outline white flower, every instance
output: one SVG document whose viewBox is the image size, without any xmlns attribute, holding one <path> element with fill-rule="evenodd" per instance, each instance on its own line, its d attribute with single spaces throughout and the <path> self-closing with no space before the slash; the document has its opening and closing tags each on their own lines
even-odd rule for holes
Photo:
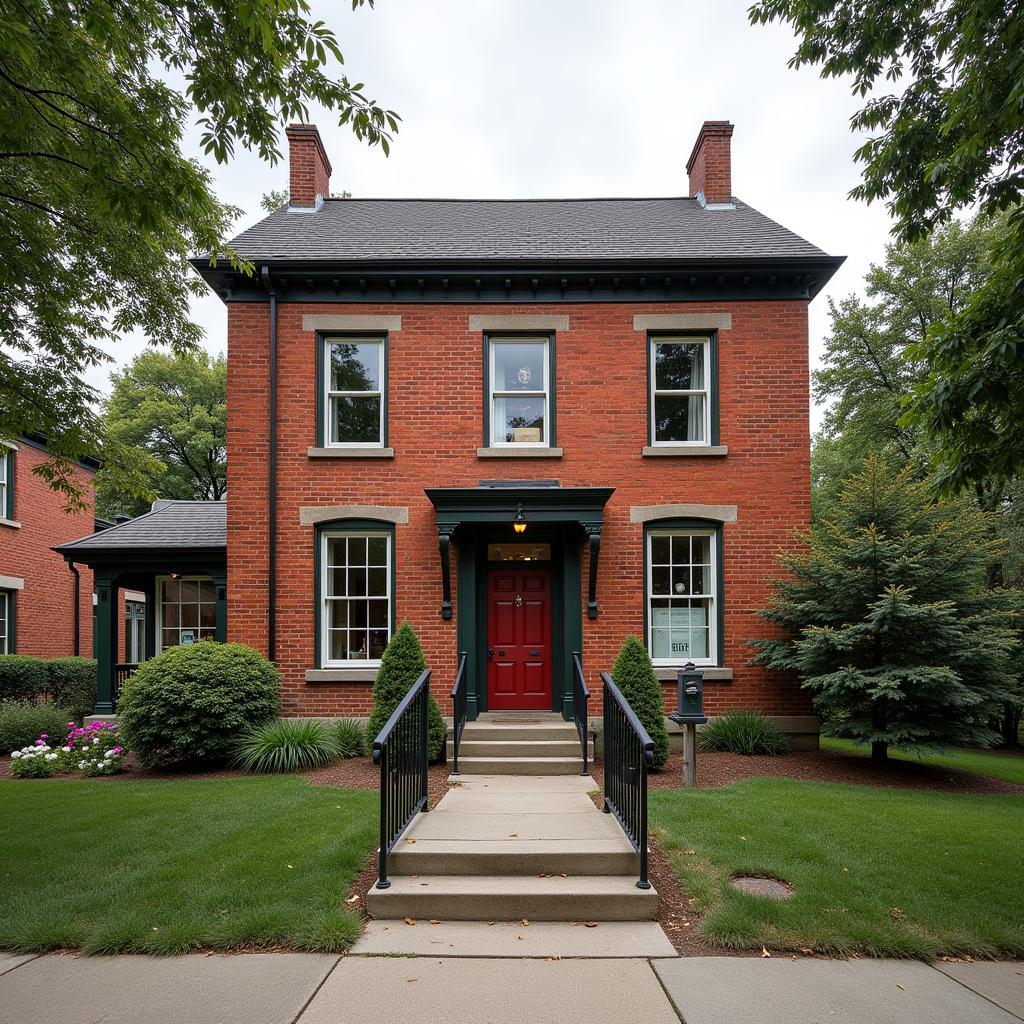
<svg viewBox="0 0 1024 1024">
<path fill-rule="evenodd" d="M 71 752 L 73 748 L 70 746 L 64 746 L 60 749 L 64 752 L 67 753 Z"/>
<path fill-rule="evenodd" d="M 93 745 L 94 744 L 99 744 L 100 740 L 100 736 L 94 736 L 92 740 Z"/>
<path fill-rule="evenodd" d="M 104 757 L 108 759 L 115 756 L 115 751 L 112 749 L 105 751 Z"/>
<path fill-rule="evenodd" d="M 17 759 L 22 757 L 22 753 L 19 749 L 11 753 L 12 759 Z"/>
<path fill-rule="evenodd" d="M 88 766 L 88 762 L 84 760 L 80 760 L 78 766 L 83 769 L 87 767 Z"/>
<path fill-rule="evenodd" d="M 56 753 L 47 753 L 45 756 L 45 760 L 49 761 L 53 761 L 57 760 L 58 756 Z"/>
</svg>

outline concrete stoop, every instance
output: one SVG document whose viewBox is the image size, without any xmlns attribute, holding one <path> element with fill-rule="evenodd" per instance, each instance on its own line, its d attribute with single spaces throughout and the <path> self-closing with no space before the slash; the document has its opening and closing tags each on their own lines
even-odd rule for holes
<svg viewBox="0 0 1024 1024">
<path fill-rule="evenodd" d="M 582 768 L 582 755 L 575 725 L 553 714 L 532 716 L 503 716 L 479 719 L 465 725 L 459 751 L 459 773 L 486 775 L 523 775 L 546 776 L 581 774 Z M 448 741 L 448 758 L 450 764 L 454 755 L 453 743 Z M 588 738 L 588 756 L 592 757 L 593 743 Z"/>
</svg>

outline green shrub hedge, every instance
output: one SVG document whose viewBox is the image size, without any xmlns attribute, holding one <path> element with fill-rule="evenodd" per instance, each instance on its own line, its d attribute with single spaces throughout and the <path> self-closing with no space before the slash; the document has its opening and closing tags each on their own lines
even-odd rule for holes
<svg viewBox="0 0 1024 1024">
<path fill-rule="evenodd" d="M 48 735 L 50 747 L 58 748 L 68 735 L 69 712 L 60 706 L 50 703 L 35 703 L 23 700 L 2 700 L 0 704 L 0 754 L 5 755 L 31 744 L 43 734 Z"/>
<path fill-rule="evenodd" d="M 64 708 L 66 713 L 79 720 L 92 713 L 96 702 L 96 660 L 78 657 L 44 658 L 25 655 L 2 655 L 0 659 L 0 700 L 18 700 L 38 702 L 48 699 Z"/>
<path fill-rule="evenodd" d="M 274 666 L 256 651 L 246 645 L 205 640 L 192 646 L 176 646 L 141 664 L 135 673 L 124 683 L 118 707 L 118 719 L 123 742 L 145 767 L 158 767 L 180 762 L 217 766 L 228 762 L 244 732 L 275 718 L 278 709 L 280 675 Z"/>
<path fill-rule="evenodd" d="M 662 688 L 655 675 L 650 657 L 642 642 L 636 636 L 628 636 L 624 642 L 612 667 L 611 676 L 635 714 L 648 732 L 654 744 L 654 758 L 652 767 L 656 770 L 664 767 L 668 756 L 668 737 L 664 717 Z"/>
</svg>

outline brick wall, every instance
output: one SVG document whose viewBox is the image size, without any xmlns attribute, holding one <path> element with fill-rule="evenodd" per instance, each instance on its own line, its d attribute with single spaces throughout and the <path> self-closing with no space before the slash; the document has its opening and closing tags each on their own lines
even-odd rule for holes
<svg viewBox="0 0 1024 1024">
<path fill-rule="evenodd" d="M 80 482 L 87 487 L 88 502 L 84 512 L 63 513 L 64 499 L 31 471 L 47 458 L 44 452 L 22 441 L 15 455 L 15 498 L 14 519 L 21 524 L 19 529 L 0 524 L 0 574 L 24 579 L 24 589 L 16 593 L 16 653 L 47 657 L 73 655 L 73 606 L 75 579 L 63 558 L 50 548 L 95 532 L 91 472 L 82 468 L 77 471 Z M 80 565 L 80 655 L 92 656 L 92 604 L 93 578 L 90 568 Z"/>
<path fill-rule="evenodd" d="M 749 706 L 775 714 L 808 714 L 810 703 L 794 682 L 749 666 L 748 640 L 768 629 L 754 614 L 764 606 L 777 552 L 793 543 L 792 530 L 809 522 L 809 417 L 806 305 L 805 301 L 527 306 L 281 304 L 279 308 L 278 618 L 277 663 L 284 676 L 282 696 L 285 714 L 366 715 L 371 707 L 371 684 L 306 684 L 303 673 L 315 665 L 314 628 L 313 528 L 299 525 L 300 506 L 358 503 L 408 506 L 409 524 L 396 526 L 397 619 L 409 618 L 420 635 L 438 694 L 446 694 L 455 669 L 456 622 L 440 620 L 441 593 L 434 510 L 422 490 L 438 486 L 475 486 L 483 479 L 557 478 L 563 486 L 612 486 L 617 489 L 606 507 L 598 581 L 599 619 L 590 622 L 583 607 L 584 655 L 589 677 L 610 665 L 624 637 L 643 629 L 642 526 L 629 523 L 629 506 L 684 502 L 738 505 L 738 523 L 724 525 L 725 664 L 735 672 L 732 684 L 706 683 L 706 707 L 713 713 L 732 706 Z M 266 490 L 268 306 L 232 303 L 229 307 L 229 638 L 266 650 Z M 556 460 L 479 460 L 475 454 L 482 441 L 482 336 L 468 329 L 468 316 L 492 312 L 567 314 L 570 329 L 557 334 L 557 441 L 565 456 Z M 310 459 L 306 448 L 316 445 L 316 334 L 302 330 L 303 313 L 400 314 L 403 329 L 390 335 L 389 443 L 395 450 L 394 460 Z M 730 454 L 724 458 L 641 458 L 647 439 L 647 336 L 633 329 L 634 313 L 732 313 L 732 329 L 719 333 L 720 435 Z M 667 708 L 674 700 L 674 683 L 665 687 Z"/>
</svg>

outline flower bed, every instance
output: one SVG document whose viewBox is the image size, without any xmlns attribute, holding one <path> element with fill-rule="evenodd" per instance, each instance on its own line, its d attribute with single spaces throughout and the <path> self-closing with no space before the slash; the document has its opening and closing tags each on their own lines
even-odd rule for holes
<svg viewBox="0 0 1024 1024">
<path fill-rule="evenodd" d="M 120 743 L 116 724 L 98 722 L 83 727 L 69 721 L 67 737 L 58 749 L 51 747 L 48 734 L 41 734 L 33 744 L 11 753 L 11 774 L 17 778 L 45 778 L 57 774 L 80 773 L 89 777 L 113 775 L 122 771 L 126 751 Z"/>
</svg>

